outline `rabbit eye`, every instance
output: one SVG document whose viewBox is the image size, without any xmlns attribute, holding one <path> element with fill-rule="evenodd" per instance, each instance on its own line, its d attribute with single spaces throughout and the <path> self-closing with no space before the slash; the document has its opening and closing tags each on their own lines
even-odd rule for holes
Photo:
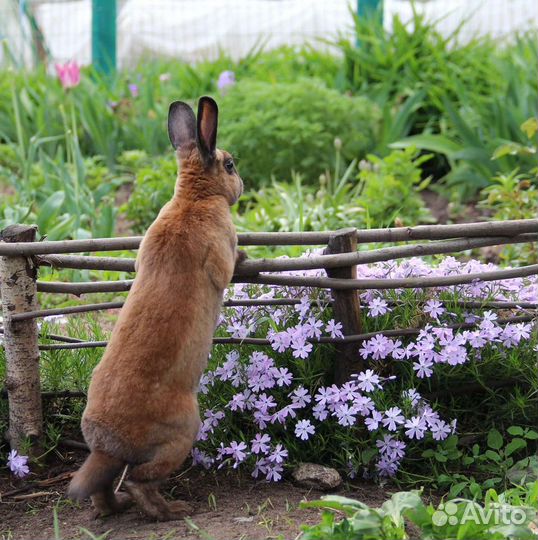
<svg viewBox="0 0 538 540">
<path fill-rule="evenodd" d="M 233 159 L 227 159 L 224 163 L 224 167 L 226 171 L 230 174 L 233 172 L 234 168 L 234 164 Z"/>
</svg>

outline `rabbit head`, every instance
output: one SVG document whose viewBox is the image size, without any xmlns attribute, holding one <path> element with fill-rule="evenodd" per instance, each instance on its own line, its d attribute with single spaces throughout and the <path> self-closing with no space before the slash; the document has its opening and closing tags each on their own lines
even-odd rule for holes
<svg viewBox="0 0 538 540">
<path fill-rule="evenodd" d="M 179 101 L 173 102 L 169 107 L 168 126 L 169 138 L 177 153 L 180 170 L 176 187 L 176 195 L 192 199 L 198 199 L 216 196 L 224 196 L 231 206 L 236 202 L 243 192 L 243 183 L 235 167 L 233 158 L 229 153 L 216 148 L 216 143 L 218 120 L 218 107 L 215 101 L 209 97 L 203 97 L 199 99 L 197 120 L 189 104 Z"/>
</svg>

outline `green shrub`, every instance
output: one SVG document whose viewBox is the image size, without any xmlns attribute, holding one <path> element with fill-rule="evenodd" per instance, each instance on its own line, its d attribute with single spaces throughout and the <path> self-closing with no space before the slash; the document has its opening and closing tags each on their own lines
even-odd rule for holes
<svg viewBox="0 0 538 540">
<path fill-rule="evenodd" d="M 418 192 L 427 185 L 428 179 L 422 181 L 420 165 L 428 159 L 428 154 L 420 157 L 415 149 L 407 149 L 403 151 L 394 151 L 382 159 L 369 154 L 368 159 L 361 161 L 358 172 L 354 161 L 341 176 L 336 170 L 334 174 L 325 173 L 320 179 L 320 186 L 305 185 L 300 174 L 294 174 L 292 183 L 274 181 L 269 185 L 246 193 L 243 199 L 243 207 L 238 210 L 235 221 L 240 230 L 251 231 L 301 231 L 332 230 L 344 227 L 368 228 L 394 225 L 396 219 L 407 225 L 428 222 L 431 218 Z"/>
<path fill-rule="evenodd" d="M 127 218 L 134 223 L 132 227 L 134 232 L 143 233 L 156 217 L 162 207 L 173 195 L 177 172 L 177 164 L 172 152 L 167 156 L 150 159 L 142 152 L 130 151 L 120 156 L 120 163 L 133 171 L 135 175 L 133 190 L 124 208 Z"/>
<path fill-rule="evenodd" d="M 252 188 L 269 181 L 273 174 L 278 180 L 289 179 L 291 170 L 302 172 L 307 183 L 315 183 L 320 175 L 335 161 L 335 139 L 339 138 L 342 143 L 342 156 L 348 161 L 362 157 L 375 146 L 379 120 L 379 111 L 368 99 L 346 96 L 312 81 L 305 80 L 297 83 L 282 83 L 272 84 L 249 81 L 239 82 L 221 101 L 221 113 L 219 145 L 233 153 L 237 158 L 239 170 L 247 186 Z"/>
</svg>

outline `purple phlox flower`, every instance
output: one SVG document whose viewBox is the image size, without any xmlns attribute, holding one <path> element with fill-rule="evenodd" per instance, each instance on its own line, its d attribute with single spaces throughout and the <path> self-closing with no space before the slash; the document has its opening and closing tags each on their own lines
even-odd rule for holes
<svg viewBox="0 0 538 540">
<path fill-rule="evenodd" d="M 386 314 L 387 312 L 392 311 L 388 307 L 386 300 L 378 298 L 374 298 L 368 305 L 368 312 L 371 317 L 375 317 Z"/>
<path fill-rule="evenodd" d="M 227 332 L 229 332 L 233 338 L 243 339 L 247 338 L 253 329 L 249 325 L 249 327 L 239 320 L 233 320 L 227 328 Z"/>
<path fill-rule="evenodd" d="M 266 413 L 259 410 L 258 410 L 254 412 L 253 417 L 254 421 L 258 427 L 258 428 L 262 430 L 266 428 L 268 424 L 272 419 L 272 416 Z"/>
<path fill-rule="evenodd" d="M 309 343 L 305 341 L 297 344 L 292 342 L 293 356 L 296 358 L 306 359 L 309 355 L 313 348 L 312 343 Z"/>
<path fill-rule="evenodd" d="M 335 322 L 334 319 L 330 319 L 327 323 L 325 327 L 325 331 L 330 334 L 331 338 L 342 338 L 344 337 L 342 331 L 342 324 L 339 322 Z"/>
<path fill-rule="evenodd" d="M 274 368 L 272 373 L 278 387 L 289 386 L 292 382 L 293 378 L 293 374 L 286 368 Z"/>
<path fill-rule="evenodd" d="M 300 300 L 299 304 L 295 305 L 295 309 L 299 314 L 301 319 L 304 319 L 309 311 L 310 311 L 311 307 L 309 298 L 305 296 L 303 296 Z"/>
<path fill-rule="evenodd" d="M 19 478 L 23 478 L 29 474 L 30 470 L 28 466 L 28 456 L 20 455 L 18 454 L 17 450 L 11 450 L 8 455 L 7 462 L 8 467 L 15 476 Z"/>
<path fill-rule="evenodd" d="M 212 428 L 217 427 L 221 419 L 223 419 L 225 415 L 226 414 L 222 411 L 213 412 L 213 410 L 211 409 L 207 409 L 204 414 L 205 418 L 208 423 Z"/>
<path fill-rule="evenodd" d="M 308 338 L 313 338 L 320 339 L 322 332 L 321 328 L 323 327 L 323 322 L 314 318 L 315 317 L 309 317 L 306 323 L 303 327 Z"/>
<path fill-rule="evenodd" d="M 450 426 L 445 422 L 441 420 L 437 420 L 430 426 L 430 430 L 434 439 L 438 441 L 446 439 L 449 435 L 451 431 Z"/>
<path fill-rule="evenodd" d="M 207 469 L 211 468 L 215 460 L 212 458 L 205 452 L 194 447 L 191 452 L 192 460 L 193 465 L 200 465 Z"/>
<path fill-rule="evenodd" d="M 288 451 L 284 448 L 282 444 L 277 444 L 272 453 L 268 455 L 267 459 L 270 463 L 274 463 L 279 464 L 283 463 L 288 456 Z"/>
<path fill-rule="evenodd" d="M 381 359 L 385 359 L 392 350 L 393 343 L 390 339 L 383 335 L 377 335 L 372 338 L 366 342 L 368 345 L 372 358 L 376 360 Z"/>
<path fill-rule="evenodd" d="M 296 407 L 304 407 L 311 402 L 311 396 L 307 390 L 303 386 L 299 386 L 289 394 L 289 396 Z"/>
<path fill-rule="evenodd" d="M 259 474 L 263 474 L 265 475 L 267 471 L 267 460 L 264 458 L 258 458 L 255 463 L 252 473 L 251 473 L 254 478 L 258 478 Z"/>
<path fill-rule="evenodd" d="M 486 338 L 482 335 L 480 331 L 464 331 L 463 334 L 464 337 L 467 342 L 472 348 L 477 349 L 483 348 L 486 343 L 488 342 Z"/>
<path fill-rule="evenodd" d="M 413 368 L 417 373 L 417 377 L 422 378 L 426 377 L 427 378 L 431 376 L 434 371 L 430 368 L 434 365 L 432 360 L 420 358 L 418 362 L 413 362 Z"/>
<path fill-rule="evenodd" d="M 346 400 L 345 395 L 343 396 L 339 387 L 335 384 L 334 384 L 327 388 L 327 396 L 326 405 L 329 410 L 333 412 L 335 411 L 336 407 L 340 404 L 344 403 Z"/>
<path fill-rule="evenodd" d="M 298 408 L 297 404 L 293 403 L 288 405 L 277 411 L 272 415 L 271 420 L 272 423 L 278 422 L 283 425 L 286 421 L 286 418 L 296 418 L 298 413 L 293 409 Z"/>
<path fill-rule="evenodd" d="M 427 428 L 426 423 L 422 417 L 414 416 L 410 418 L 412 419 L 407 419 L 404 425 L 406 429 L 405 434 L 410 438 L 420 439 L 424 438 L 424 434 Z"/>
<path fill-rule="evenodd" d="M 319 387 L 317 392 L 315 395 L 315 400 L 319 405 L 324 406 L 330 398 L 331 396 L 331 392 L 329 388 L 323 387 Z"/>
<path fill-rule="evenodd" d="M 376 468 L 378 471 L 380 476 L 390 477 L 395 475 L 397 471 L 399 464 L 396 460 L 392 460 L 387 457 L 382 457 L 376 464 Z"/>
<path fill-rule="evenodd" d="M 490 310 L 483 312 L 483 321 L 495 322 L 498 318 L 498 317 L 496 313 Z"/>
<path fill-rule="evenodd" d="M 392 407 L 384 412 L 385 417 L 382 422 L 385 427 L 391 431 L 396 431 L 398 425 L 404 423 L 404 417 L 401 413 L 401 409 L 397 407 Z"/>
<path fill-rule="evenodd" d="M 340 400 L 345 401 L 352 400 L 360 396 L 360 394 L 358 391 L 358 384 L 354 381 L 348 381 L 341 386 L 340 391 Z"/>
<path fill-rule="evenodd" d="M 379 425 L 383 418 L 383 414 L 377 410 L 373 410 L 372 413 L 371 417 L 366 418 L 365 423 L 366 426 L 369 431 L 374 431 L 374 430 L 378 429 Z"/>
<path fill-rule="evenodd" d="M 427 425 L 431 427 L 435 423 L 439 420 L 439 413 L 433 410 L 431 406 L 427 404 L 419 406 L 418 412 L 425 421 L 426 421 Z"/>
<path fill-rule="evenodd" d="M 281 353 L 286 351 L 290 347 L 291 343 L 291 336 L 288 332 L 284 331 L 282 332 L 278 332 L 268 336 L 268 338 L 271 343 L 272 348 L 277 352 Z"/>
<path fill-rule="evenodd" d="M 510 347 L 518 345 L 522 340 L 525 341 L 530 339 L 530 335 L 532 328 L 530 324 L 519 323 L 517 324 L 507 324 L 501 333 L 500 338 L 502 342 L 505 347 Z"/>
<path fill-rule="evenodd" d="M 437 327 L 432 329 L 432 333 L 437 339 L 440 345 L 444 346 L 452 343 L 454 339 L 454 334 L 453 329 L 449 328 Z"/>
<path fill-rule="evenodd" d="M 317 403 L 312 409 L 312 413 L 315 419 L 319 420 L 317 421 L 322 421 L 326 419 L 328 415 L 328 412 L 326 408 L 324 403 Z"/>
<path fill-rule="evenodd" d="M 390 445 L 389 449 L 387 450 L 386 457 L 390 457 L 388 458 L 399 461 L 405 456 L 405 452 L 406 444 L 402 441 L 397 440 L 393 440 Z"/>
<path fill-rule="evenodd" d="M 236 374 L 237 365 L 239 358 L 239 351 L 232 351 L 226 355 L 226 360 L 222 366 L 216 368 L 215 372 L 215 376 L 224 381 L 232 379 Z"/>
<path fill-rule="evenodd" d="M 232 399 L 227 403 L 229 404 L 225 405 L 233 411 L 241 410 L 241 411 L 245 410 L 247 397 L 251 394 L 247 389 L 245 392 L 239 392 L 233 395 Z"/>
<path fill-rule="evenodd" d="M 283 468 L 282 465 L 278 464 L 268 463 L 266 466 L 266 478 L 267 480 L 276 482 L 280 480 L 282 477 Z"/>
<path fill-rule="evenodd" d="M 373 402 L 368 396 L 359 395 L 354 398 L 353 403 L 355 410 L 359 412 L 361 415 L 365 416 L 369 414 L 375 408 Z"/>
<path fill-rule="evenodd" d="M 302 440 L 308 440 L 309 436 L 315 434 L 315 429 L 309 420 L 300 420 L 295 427 L 295 435 Z"/>
<path fill-rule="evenodd" d="M 357 379 L 359 389 L 365 392 L 371 392 L 378 388 L 382 388 L 379 377 L 373 370 L 367 368 L 367 370 L 358 374 L 354 374 L 353 377 Z"/>
<path fill-rule="evenodd" d="M 258 397 L 254 403 L 255 407 L 262 413 L 267 414 L 269 410 L 273 408 L 277 405 L 273 397 L 274 396 L 267 396 L 264 392 L 258 396 Z"/>
<path fill-rule="evenodd" d="M 401 347 L 402 343 L 401 340 L 397 339 L 393 344 L 391 353 L 390 353 L 395 360 L 401 360 L 405 358 L 407 352 L 405 348 Z"/>
<path fill-rule="evenodd" d="M 376 442 L 376 445 L 381 453 L 385 453 L 389 452 L 393 445 L 396 440 L 393 435 L 388 434 L 384 434 L 382 439 L 378 439 Z"/>
<path fill-rule="evenodd" d="M 334 414 L 338 417 L 338 423 L 343 426 L 352 426 L 356 421 L 356 417 L 357 411 L 354 406 L 350 406 L 344 403 L 344 404 L 339 405 L 336 409 Z"/>
<path fill-rule="evenodd" d="M 480 317 L 473 313 L 469 312 L 464 312 L 464 321 L 467 323 L 471 323 L 473 324 L 480 320 Z"/>
<path fill-rule="evenodd" d="M 210 389 L 208 388 L 214 384 L 214 373 L 212 372 L 207 372 L 201 376 L 199 383 L 199 387 L 198 389 L 199 393 L 206 395 Z"/>
<path fill-rule="evenodd" d="M 493 342 L 498 341 L 500 334 L 502 334 L 502 328 L 497 325 L 493 322 L 489 320 L 484 320 L 479 324 L 479 329 L 480 335 L 488 341 Z"/>
<path fill-rule="evenodd" d="M 131 83 L 133 84 L 129 84 L 128 88 L 131 95 L 134 98 L 138 97 L 139 93 L 139 89 L 137 84 Z"/>
<path fill-rule="evenodd" d="M 227 454 L 229 454 L 235 461 L 233 468 L 237 468 L 238 465 L 243 461 L 244 461 L 247 456 L 246 452 L 243 452 L 248 449 L 246 443 L 242 442 L 237 443 L 237 441 L 232 441 L 227 449 Z"/>
<path fill-rule="evenodd" d="M 443 306 L 442 302 L 435 300 L 428 300 L 424 307 L 424 312 L 429 314 L 433 319 L 438 320 L 441 315 L 445 312 L 445 308 L 441 307 Z"/>
<path fill-rule="evenodd" d="M 269 435 L 265 434 L 257 433 L 251 441 L 251 450 L 253 454 L 258 454 L 262 453 L 265 454 L 269 451 L 269 447 L 268 443 L 270 443 L 271 439 Z"/>
<path fill-rule="evenodd" d="M 467 350 L 462 344 L 464 337 L 458 334 L 451 343 L 447 344 L 439 353 L 439 361 L 448 363 L 448 364 L 453 366 L 467 362 Z"/>
<path fill-rule="evenodd" d="M 313 348 L 312 344 L 307 342 L 307 332 L 306 327 L 301 325 L 296 325 L 298 326 L 288 329 L 291 339 L 291 347 L 293 350 L 293 357 L 298 358 L 306 359 Z"/>
<path fill-rule="evenodd" d="M 229 87 L 233 86 L 236 82 L 236 78 L 234 72 L 230 70 L 226 70 L 221 72 L 218 79 L 217 83 L 217 87 L 221 92 L 225 93 Z"/>
</svg>

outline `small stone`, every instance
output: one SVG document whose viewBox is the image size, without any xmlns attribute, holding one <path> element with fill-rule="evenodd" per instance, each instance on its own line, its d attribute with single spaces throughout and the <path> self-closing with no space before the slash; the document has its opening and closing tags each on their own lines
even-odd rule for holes
<svg viewBox="0 0 538 540">
<path fill-rule="evenodd" d="M 292 471 L 292 476 L 297 483 L 303 486 L 326 491 L 334 489 L 338 487 L 342 484 L 342 479 L 339 473 L 335 469 L 312 463 L 301 463 Z"/>
</svg>

